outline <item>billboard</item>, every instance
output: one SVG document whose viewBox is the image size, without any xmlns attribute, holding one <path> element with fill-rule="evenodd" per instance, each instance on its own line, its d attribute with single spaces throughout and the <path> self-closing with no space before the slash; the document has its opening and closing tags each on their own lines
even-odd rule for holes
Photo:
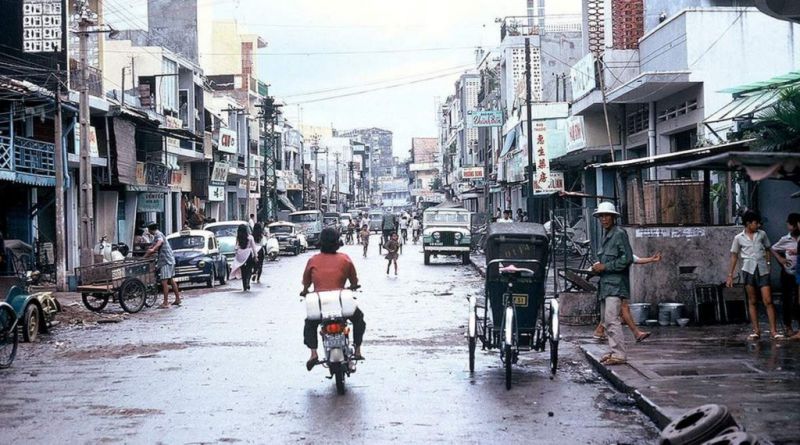
<svg viewBox="0 0 800 445">
<path fill-rule="evenodd" d="M 543 185 L 537 182 L 534 182 L 534 195 L 545 194 L 549 194 L 565 190 L 564 173 L 559 171 L 551 171 L 549 175 L 550 176 L 550 180 L 548 184 Z"/>
<path fill-rule="evenodd" d="M 573 101 L 579 99 L 593 90 L 596 86 L 596 76 L 594 55 L 589 53 L 574 64 L 570 69 L 570 79 Z"/>
<path fill-rule="evenodd" d="M 466 126 L 468 128 L 493 127 L 501 127 L 503 124 L 503 116 L 501 111 L 490 110 L 486 111 L 472 110 L 467 111 Z"/>
<path fill-rule="evenodd" d="M 566 147 L 568 152 L 584 148 L 586 146 L 584 120 L 582 116 L 572 116 L 567 119 L 567 138 Z"/>
</svg>

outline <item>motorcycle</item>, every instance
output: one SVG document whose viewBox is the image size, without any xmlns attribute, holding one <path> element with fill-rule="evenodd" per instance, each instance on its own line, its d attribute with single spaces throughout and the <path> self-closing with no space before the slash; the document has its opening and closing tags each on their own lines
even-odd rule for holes
<svg viewBox="0 0 800 445">
<path fill-rule="evenodd" d="M 303 293 L 299 294 L 305 298 L 308 320 L 320 320 L 320 333 L 324 350 L 324 359 L 320 360 L 319 364 L 328 369 L 330 374 L 327 378 L 334 379 L 338 395 L 345 393 L 345 378 L 356 372 L 355 351 L 350 342 L 350 332 L 352 328 L 352 324 L 347 317 L 352 316 L 357 308 L 355 292 L 360 286 L 356 286 L 349 289 L 335 290 L 331 291 Z"/>
<path fill-rule="evenodd" d="M 280 253 L 280 246 L 278 241 L 273 235 L 267 238 L 265 247 L 264 247 L 266 254 L 266 258 L 270 261 L 276 261 Z"/>
</svg>

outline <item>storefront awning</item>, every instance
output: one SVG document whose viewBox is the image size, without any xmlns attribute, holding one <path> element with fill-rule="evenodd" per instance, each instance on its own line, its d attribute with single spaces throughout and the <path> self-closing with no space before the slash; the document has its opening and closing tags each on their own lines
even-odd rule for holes
<svg viewBox="0 0 800 445">
<path fill-rule="evenodd" d="M 728 93 L 733 95 L 733 100 L 703 120 L 707 124 L 736 119 L 753 118 L 756 113 L 769 108 L 779 100 L 782 92 L 788 88 L 795 87 L 800 83 L 800 71 L 794 71 L 765 80 L 737 86 L 719 91 L 721 93 Z"/>
<path fill-rule="evenodd" d="M 278 198 L 281 203 L 282 204 L 287 207 L 289 211 L 293 212 L 297 211 L 296 207 L 292 204 L 288 197 L 284 194 L 277 194 Z"/>
<path fill-rule="evenodd" d="M 746 139 L 746 140 L 731 142 L 723 144 L 698 148 L 687 150 L 621 161 L 593 164 L 586 167 L 587 169 L 591 168 L 614 169 L 639 169 L 674 164 L 678 162 L 685 162 L 702 158 L 728 151 L 732 151 L 743 146 L 746 146 L 756 139 Z"/>
<path fill-rule="evenodd" d="M 800 153 L 774 152 L 748 152 L 735 151 L 715 155 L 692 161 L 667 166 L 668 169 L 704 169 L 722 171 L 744 169 L 753 181 L 768 179 L 783 179 L 796 180 L 800 179 Z"/>
<path fill-rule="evenodd" d="M 507 134 L 505 140 L 503 148 L 498 156 L 502 157 L 508 154 L 511 149 L 514 145 L 517 131 L 515 127 L 514 129 Z"/>
</svg>

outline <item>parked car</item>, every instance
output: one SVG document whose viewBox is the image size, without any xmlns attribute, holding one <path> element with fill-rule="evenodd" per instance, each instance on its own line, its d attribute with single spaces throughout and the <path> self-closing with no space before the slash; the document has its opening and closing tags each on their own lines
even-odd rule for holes
<svg viewBox="0 0 800 445">
<path fill-rule="evenodd" d="M 308 248 L 308 244 L 304 235 L 296 224 L 289 222 L 280 221 L 268 225 L 269 234 L 277 239 L 280 247 L 280 252 L 288 252 L 296 255 L 304 251 Z"/>
<path fill-rule="evenodd" d="M 219 245 L 220 252 L 225 256 L 229 268 L 231 267 L 235 253 L 235 246 L 237 230 L 240 225 L 243 224 L 249 228 L 249 224 L 245 221 L 225 221 L 223 222 L 209 223 L 202 228 L 213 233 Z"/>
<path fill-rule="evenodd" d="M 351 222 L 354 222 L 353 217 L 350 213 L 340 213 L 340 226 L 342 231 L 346 231 L 346 230 Z"/>
<path fill-rule="evenodd" d="M 175 282 L 204 283 L 210 288 L 218 280 L 220 284 L 226 284 L 229 272 L 226 257 L 221 253 L 216 236 L 209 230 L 185 230 L 167 236 L 167 241 L 174 252 L 175 260 Z"/>
<path fill-rule="evenodd" d="M 423 214 L 423 241 L 424 265 L 430 264 L 430 255 L 454 255 L 460 258 L 463 264 L 469 264 L 469 257 L 471 241 L 470 230 L 471 213 L 463 208 L 444 208 L 437 207 L 427 209 Z"/>
<path fill-rule="evenodd" d="M 309 246 L 318 246 L 320 234 L 323 228 L 323 215 L 321 211 L 317 210 L 308 210 L 304 211 L 298 211 L 289 214 L 289 221 L 297 225 L 299 229 L 305 236 Z"/>
</svg>

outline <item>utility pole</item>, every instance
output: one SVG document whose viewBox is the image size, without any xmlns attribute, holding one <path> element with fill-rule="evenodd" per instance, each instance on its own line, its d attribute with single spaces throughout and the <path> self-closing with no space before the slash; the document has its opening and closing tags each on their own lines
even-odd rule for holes
<svg viewBox="0 0 800 445">
<path fill-rule="evenodd" d="M 353 160 L 348 163 L 349 177 L 349 199 L 350 203 L 348 208 L 352 208 L 355 207 L 355 203 L 357 200 L 355 194 L 355 181 L 354 174 L 355 164 Z"/>
<path fill-rule="evenodd" d="M 336 212 L 340 211 L 340 199 L 341 195 L 340 191 L 339 172 L 339 159 L 340 153 L 336 152 L 335 155 L 335 182 L 336 196 L 335 194 L 336 200 Z"/>
<path fill-rule="evenodd" d="M 264 163 L 265 185 L 261 198 L 261 212 L 260 219 L 266 219 L 277 220 L 277 174 L 276 170 L 277 158 L 277 146 L 275 136 L 275 124 L 280 114 L 280 109 L 281 105 L 275 104 L 275 98 L 271 96 L 266 96 L 260 105 L 255 106 L 262 109 L 261 115 L 265 133 L 269 130 L 264 142 Z"/>
<path fill-rule="evenodd" d="M 92 247 L 95 243 L 94 232 L 94 214 L 91 157 L 89 144 L 90 118 L 88 90 L 88 27 L 96 23 L 93 13 L 89 9 L 87 2 L 83 1 L 78 5 L 78 25 L 80 61 L 79 119 L 80 123 L 80 163 L 79 167 L 80 187 L 80 205 L 81 225 L 80 262 L 82 266 L 92 265 L 93 261 Z"/>
<path fill-rule="evenodd" d="M 57 80 L 56 103 L 56 107 L 54 131 L 55 167 L 55 216 L 56 222 L 55 226 L 56 250 L 54 256 L 56 267 L 56 287 L 58 291 L 66 291 L 66 269 L 64 224 L 65 220 L 64 201 L 64 193 L 65 189 L 64 180 L 64 157 L 62 133 L 61 80 Z M 60 74 L 60 65 L 57 70 Z"/>
<path fill-rule="evenodd" d="M 538 222 L 538 218 L 534 218 L 534 205 L 533 196 L 534 184 L 533 151 L 532 117 L 531 66 L 530 43 L 530 37 L 525 37 L 525 62 L 526 84 L 526 103 L 527 143 L 527 150 L 528 160 L 527 165 L 528 175 L 527 195 L 526 204 L 529 221 Z"/>
</svg>

